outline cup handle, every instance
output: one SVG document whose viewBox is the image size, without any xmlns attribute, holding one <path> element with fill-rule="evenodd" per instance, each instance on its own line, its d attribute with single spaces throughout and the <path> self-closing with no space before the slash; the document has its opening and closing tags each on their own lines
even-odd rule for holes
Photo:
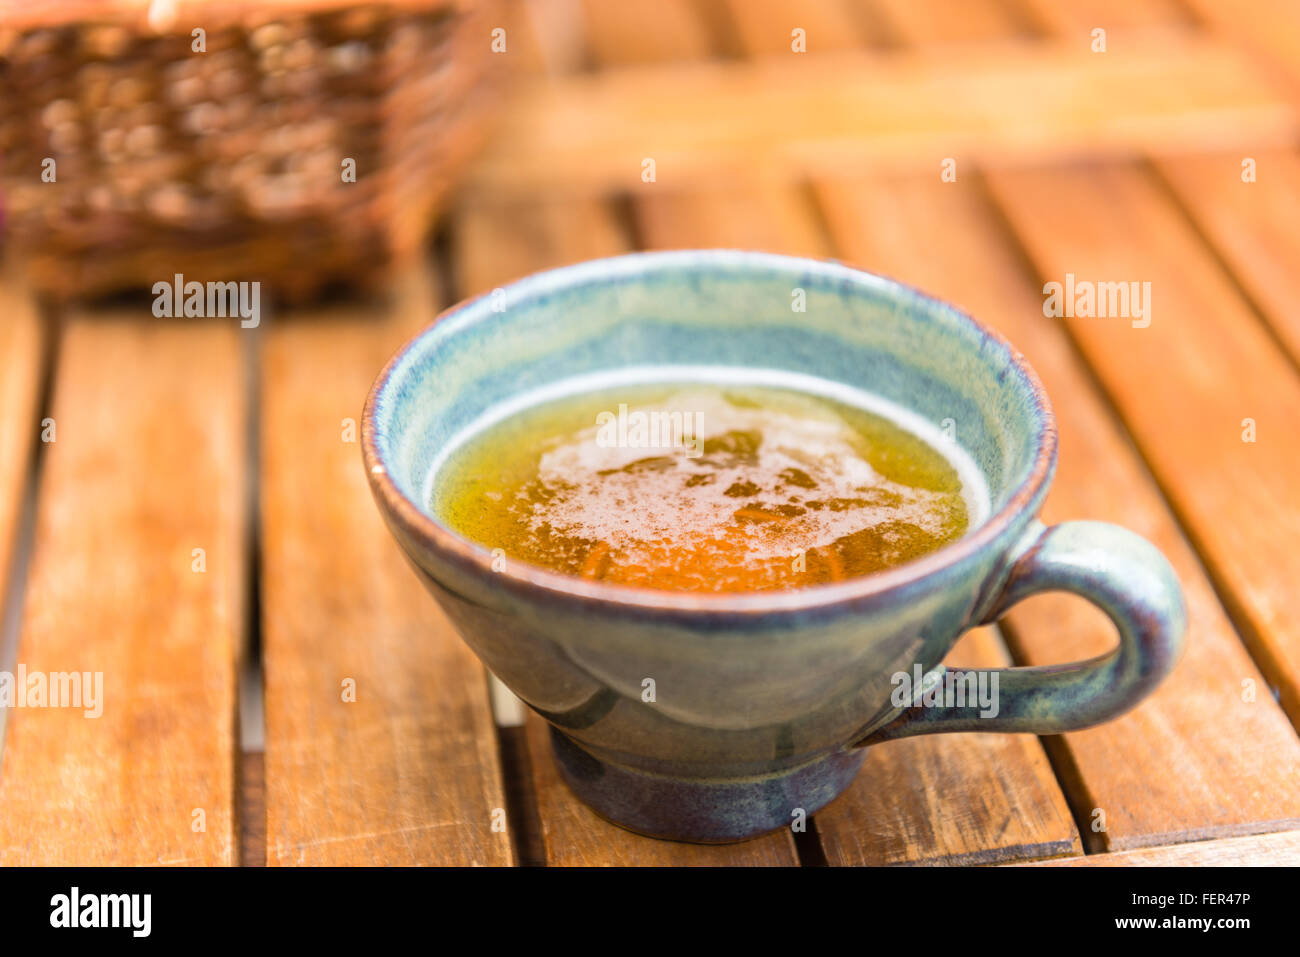
<svg viewBox="0 0 1300 957">
<path fill-rule="evenodd" d="M 997 676 L 997 710 L 978 704 L 926 706 L 915 702 L 853 744 L 854 748 L 914 735 L 949 732 L 1013 732 L 1052 734 L 1082 729 L 1113 719 L 1133 708 L 1170 672 L 1182 653 L 1188 619 L 1181 589 L 1170 564 L 1154 546 L 1129 530 L 1105 522 L 1071 521 L 1047 529 L 1036 521 L 1022 540 L 1028 543 L 1017 557 L 994 602 L 979 623 L 991 623 L 1024 598 L 1045 591 L 1065 591 L 1081 595 L 1103 610 L 1116 625 L 1120 641 L 1114 650 L 1090 660 L 1047 666 L 983 669 L 986 685 L 965 686 L 990 688 L 989 676 Z M 974 672 L 978 682 L 981 669 L 957 670 L 959 676 Z"/>
</svg>

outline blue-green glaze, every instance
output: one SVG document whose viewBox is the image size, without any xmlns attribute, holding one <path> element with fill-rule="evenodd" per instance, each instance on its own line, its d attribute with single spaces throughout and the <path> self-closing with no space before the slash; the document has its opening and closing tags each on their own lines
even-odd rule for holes
<svg viewBox="0 0 1300 957">
<path fill-rule="evenodd" d="M 510 688 L 558 729 L 557 761 L 572 789 L 605 817 L 646 834 L 702 842 L 737 840 L 789 824 L 832 800 L 856 774 L 865 743 L 946 730 L 1061 732 L 1111 719 L 1134 705 L 1171 669 L 1181 648 L 1186 618 L 1178 583 L 1163 556 L 1135 535 L 1101 523 L 1071 523 L 1044 531 L 1035 518 L 1055 468 L 1056 426 L 1038 378 L 1006 341 L 953 308 L 892 281 L 836 264 L 733 250 L 637 254 L 592 262 L 536 275 L 451 309 L 404 348 L 380 375 L 367 401 L 363 422 L 364 459 L 379 509 L 419 575 L 477 654 Z M 457 535 L 434 518 L 424 496 L 430 465 L 447 440 L 494 404 L 577 374 L 648 365 L 732 365 L 806 373 L 875 393 L 938 423 L 952 419 L 958 440 L 986 476 L 992 503 L 990 517 L 960 540 L 915 562 L 868 577 L 793 591 L 711 595 L 658 592 L 589 582 L 510 560 L 494 572 L 492 552 Z M 896 673 L 934 672 L 963 630 L 996 617 L 1026 594 L 1049 589 L 1073 590 L 1100 605 L 1118 624 L 1121 645 L 1109 656 L 1076 665 L 1000 671 L 999 715 L 979 718 L 979 707 L 901 706 L 891 699 Z M 642 701 L 644 678 L 654 678 L 655 701 Z M 804 291 L 806 311 L 794 311 L 795 289 Z"/>
</svg>

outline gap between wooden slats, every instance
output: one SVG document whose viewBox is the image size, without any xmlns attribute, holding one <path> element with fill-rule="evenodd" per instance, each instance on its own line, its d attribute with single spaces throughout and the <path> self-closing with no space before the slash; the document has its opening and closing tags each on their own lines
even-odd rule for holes
<svg viewBox="0 0 1300 957">
<path fill-rule="evenodd" d="M 12 673 L 16 665 L 18 637 L 31 548 L 43 400 L 49 373 L 49 358 L 56 330 L 44 321 L 36 299 L 14 271 L 0 272 L 0 365 L 0 671 Z M 0 774 L 3 770 L 3 754 L 8 708 L 0 711 Z"/>
</svg>

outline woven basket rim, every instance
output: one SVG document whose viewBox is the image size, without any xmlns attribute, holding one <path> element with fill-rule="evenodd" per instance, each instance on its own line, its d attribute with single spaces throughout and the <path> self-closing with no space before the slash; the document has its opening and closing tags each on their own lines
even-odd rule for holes
<svg viewBox="0 0 1300 957">
<path fill-rule="evenodd" d="M 216 3 L 211 0 L 47 0 L 19 5 L 11 0 L 0 0 L 0 30 L 22 31 L 87 23 L 135 28 L 144 34 L 162 35 L 189 34 L 194 28 L 217 29 L 244 24 L 250 21 L 265 22 L 296 15 L 333 12 L 351 9 L 368 9 L 388 14 L 468 11 L 483 4 L 477 0 L 234 0 Z"/>
</svg>

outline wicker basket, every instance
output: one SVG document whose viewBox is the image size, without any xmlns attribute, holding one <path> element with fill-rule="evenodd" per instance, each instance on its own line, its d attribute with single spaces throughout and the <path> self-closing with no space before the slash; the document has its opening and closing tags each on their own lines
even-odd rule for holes
<svg viewBox="0 0 1300 957">
<path fill-rule="evenodd" d="M 35 285 L 62 298 L 144 287 L 182 272 L 189 280 L 260 280 L 282 299 L 302 299 L 337 281 L 372 284 L 419 250 L 454 177 L 483 135 L 497 85 L 488 79 L 497 0 L 405 0 L 384 4 L 329 0 L 247 3 L 203 3 L 190 0 L 48 0 L 0 13 L 0 181 L 8 241 Z M 355 161 L 355 182 L 346 181 L 347 160 Z"/>
</svg>

